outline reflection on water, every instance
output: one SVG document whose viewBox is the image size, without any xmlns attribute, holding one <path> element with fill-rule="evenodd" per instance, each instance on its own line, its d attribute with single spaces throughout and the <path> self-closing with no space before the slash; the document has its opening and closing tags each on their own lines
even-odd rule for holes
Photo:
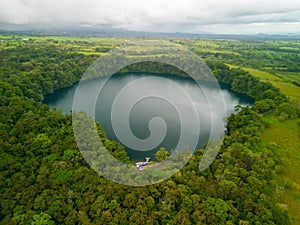
<svg viewBox="0 0 300 225">
<path fill-rule="evenodd" d="M 141 95 L 146 94 L 149 89 L 155 90 L 156 95 L 141 99 L 131 109 L 129 119 L 129 123 L 131 131 L 135 136 L 141 139 L 145 139 L 150 136 L 149 123 L 153 118 L 158 117 L 163 119 L 167 127 L 167 132 L 165 137 L 159 145 L 150 151 L 142 152 L 127 148 L 126 149 L 129 155 L 132 159 L 140 159 L 149 156 L 153 156 L 157 149 L 163 146 L 169 149 L 174 149 L 179 139 L 182 126 L 180 118 L 174 104 L 178 106 L 187 113 L 192 110 L 193 106 L 188 104 L 180 91 L 170 84 L 175 83 L 189 95 L 198 112 L 200 125 L 200 135 L 197 147 L 201 148 L 208 140 L 210 132 L 211 122 L 211 113 L 214 114 L 218 121 L 212 121 L 215 123 L 224 123 L 225 117 L 234 112 L 234 106 L 238 104 L 241 105 L 249 105 L 253 103 L 249 97 L 230 91 L 228 86 L 221 84 L 222 93 L 224 97 L 226 106 L 226 116 L 222 114 L 222 109 L 211 112 L 209 105 L 213 104 L 214 108 L 223 107 L 222 99 L 214 98 L 215 89 L 208 84 L 204 84 L 201 91 L 195 81 L 191 79 L 167 75 L 160 75 L 166 79 L 155 79 L 159 75 L 141 74 L 118 74 L 109 79 L 103 88 L 100 94 L 98 93 L 100 89 L 104 84 L 105 78 L 100 78 L 84 81 L 83 84 L 86 90 L 80 101 L 87 114 L 96 118 L 104 129 L 107 134 L 108 138 L 118 141 L 111 122 L 111 111 L 114 102 L 120 91 L 139 78 L 148 77 L 152 77 L 153 79 L 147 79 L 147 82 L 139 82 L 139 85 L 134 86 L 127 90 L 128 98 L 128 103 L 126 100 L 121 104 L 128 104 L 130 96 Z M 54 108 L 62 109 L 65 113 L 69 113 L 72 108 L 73 98 L 77 85 L 75 85 L 69 88 L 65 88 L 57 91 L 53 94 L 46 96 L 44 102 Z M 163 98 L 166 94 L 176 96 L 176 102 L 168 102 Z M 90 97 L 99 94 L 96 106 L 96 111 L 93 107 L 94 104 Z M 118 129 L 126 131 L 125 127 L 120 123 Z M 191 139 L 196 132 L 191 129 L 190 130 Z M 206 95 L 209 95 L 212 101 L 208 102 Z M 118 112 L 120 116 L 125 112 L 121 110 Z M 184 119 L 189 120 L 189 118 Z"/>
</svg>

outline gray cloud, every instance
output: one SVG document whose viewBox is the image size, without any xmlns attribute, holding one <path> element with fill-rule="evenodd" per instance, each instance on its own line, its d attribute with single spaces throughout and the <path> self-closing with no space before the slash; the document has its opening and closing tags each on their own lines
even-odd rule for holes
<svg viewBox="0 0 300 225">
<path fill-rule="evenodd" d="M 46 0 L 0 0 L 0 24 L 38 25 L 57 26 L 97 25 L 129 29 L 131 30 L 181 32 L 190 32 L 207 31 L 219 33 L 228 31 L 232 33 L 247 32 L 261 32 L 262 27 L 266 27 L 267 32 L 292 32 L 300 30 L 300 0 L 288 0 L 284 1 L 274 0 L 205 0 L 153 0 L 149 1 L 137 0 Z"/>
</svg>

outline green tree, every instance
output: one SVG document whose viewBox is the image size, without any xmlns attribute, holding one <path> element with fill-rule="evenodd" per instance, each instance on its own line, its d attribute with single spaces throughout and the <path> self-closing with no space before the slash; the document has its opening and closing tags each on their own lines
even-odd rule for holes
<svg viewBox="0 0 300 225">
<path fill-rule="evenodd" d="M 38 214 L 33 216 L 33 220 L 35 221 L 31 222 L 31 225 L 54 225 L 54 222 L 51 220 L 51 216 L 47 214 L 42 212 L 43 213 Z"/>
<path fill-rule="evenodd" d="M 169 155 L 167 151 L 163 146 L 162 148 L 161 148 L 156 152 L 155 157 L 156 155 L 156 159 L 159 163 L 160 162 L 166 159 L 168 156 Z"/>
</svg>

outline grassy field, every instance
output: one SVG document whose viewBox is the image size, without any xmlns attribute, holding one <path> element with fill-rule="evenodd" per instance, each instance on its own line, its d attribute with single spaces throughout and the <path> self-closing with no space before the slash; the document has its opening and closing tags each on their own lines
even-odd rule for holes
<svg viewBox="0 0 300 225">
<path fill-rule="evenodd" d="M 200 49 L 200 48 L 195 51 L 198 53 L 204 53 L 219 54 L 225 54 L 239 56 L 242 54 L 235 52 L 227 50 L 222 50 L 206 49 Z"/>
<path fill-rule="evenodd" d="M 299 73 L 295 72 L 279 72 L 278 75 L 282 78 L 288 81 L 292 82 L 296 82 L 300 84 L 300 73 L 298 72 Z"/>
<path fill-rule="evenodd" d="M 300 120 L 289 120 L 281 122 L 276 117 L 272 116 L 266 116 L 265 118 L 270 124 L 268 128 L 266 128 L 262 135 L 263 140 L 267 145 L 271 145 L 276 146 L 278 152 L 277 153 L 281 159 L 282 171 L 279 178 L 284 189 L 281 193 L 281 200 L 287 205 L 290 210 L 292 216 L 292 220 L 294 225 L 300 225 L 300 125 L 299 127 Z"/>
<path fill-rule="evenodd" d="M 285 82 L 280 82 L 274 81 L 276 82 L 271 82 L 274 86 L 278 87 L 281 91 L 281 92 L 290 97 L 291 100 L 297 104 L 298 104 L 298 107 L 300 107 L 300 87 L 297 86 L 292 84 L 293 83 Z"/>
<path fill-rule="evenodd" d="M 250 73 L 250 74 L 263 80 L 266 81 L 274 82 L 275 81 L 281 81 L 283 80 L 279 77 L 273 74 L 271 74 L 267 72 L 251 68 L 241 67 L 229 64 L 226 64 L 231 68 L 240 68 Z"/>
<path fill-rule="evenodd" d="M 300 109 L 300 87 L 297 86 L 288 81 L 287 81 L 279 76 L 263 71 L 251 68 L 241 67 L 243 70 L 247 71 L 252 75 L 258 78 L 271 83 L 276 87 L 279 88 L 282 93 L 288 96 L 291 100 L 297 104 Z M 232 65 L 228 64 L 226 64 L 232 68 L 237 68 L 239 67 Z"/>
<path fill-rule="evenodd" d="M 263 79 L 263 80 L 272 82 L 276 81 L 280 81 L 283 80 L 279 77 L 273 74 L 271 74 L 267 72 L 255 69 L 250 68 L 246 68 L 244 67 L 243 69 L 250 73 L 252 75 L 261 79 Z"/>
<path fill-rule="evenodd" d="M 35 40 L 46 41 L 51 39 L 52 40 L 63 42 L 68 41 L 68 42 L 75 41 L 84 41 L 94 43 L 99 43 L 104 44 L 102 43 L 114 44 L 119 43 L 117 44 L 121 44 L 135 38 L 123 38 L 103 37 L 88 37 L 68 36 L 38 36 L 18 35 L 0 35 L 0 39 L 5 40 L 31 40 Z"/>
<path fill-rule="evenodd" d="M 269 126 L 264 131 L 262 135 L 263 141 L 268 145 L 272 145 L 276 147 L 278 152 L 277 153 L 281 161 L 282 171 L 279 178 L 282 184 L 282 188 L 281 196 L 281 200 L 287 205 L 291 212 L 293 225 L 300 225 L 300 120 L 298 119 L 293 120 L 279 121 L 277 117 L 270 115 L 263 117 L 268 122 Z M 282 93 L 286 95 L 300 107 L 300 87 L 297 86 L 287 81 L 287 74 L 282 74 L 279 76 L 255 69 L 242 67 L 242 69 L 246 70 L 252 75 L 270 83 L 279 88 Z M 237 68 L 237 66 L 231 65 L 227 65 L 233 68 Z M 298 80 L 297 74 L 289 74 L 297 78 Z M 284 78 L 280 77 L 284 75 Z"/>
</svg>

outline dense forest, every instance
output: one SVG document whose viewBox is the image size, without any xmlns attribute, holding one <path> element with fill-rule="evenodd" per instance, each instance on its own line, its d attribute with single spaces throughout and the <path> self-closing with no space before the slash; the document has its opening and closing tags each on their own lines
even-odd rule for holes
<svg viewBox="0 0 300 225">
<path fill-rule="evenodd" d="M 145 187 L 132 187 L 116 184 L 98 175 L 85 161 L 77 147 L 73 133 L 71 116 L 51 109 L 42 102 L 44 96 L 58 89 L 70 86 L 79 80 L 86 69 L 99 55 L 83 54 L 52 40 L 47 40 L 40 42 L 17 42 L 14 47 L 10 47 L 9 42 L 1 44 L 0 55 L 0 93 L 0 144 L 1 148 L 0 157 L 0 224 L 158 224 L 219 224 L 224 225 L 237 224 L 241 225 L 254 224 L 291 224 L 291 218 L 288 208 L 280 200 L 277 188 L 279 185 L 278 174 L 283 170 L 276 146 L 264 143 L 261 138 L 261 134 L 268 125 L 263 119 L 264 114 L 271 114 L 283 120 L 299 118 L 299 111 L 296 106 L 272 84 L 261 81 L 242 69 L 231 68 L 218 60 L 206 59 L 207 63 L 219 81 L 230 85 L 233 90 L 247 95 L 255 99 L 253 107 L 236 107 L 236 113 L 231 115 L 227 121 L 228 134 L 225 138 L 219 156 L 207 170 L 199 172 L 198 163 L 203 155 L 203 150 L 197 150 L 188 164 L 173 177 L 163 182 Z M 160 64 L 142 63 L 125 68 L 123 72 L 139 72 L 145 70 L 149 72 L 163 72 L 181 75 L 176 69 Z M 130 164 L 123 146 L 116 142 L 107 139 L 103 130 L 99 126 L 99 131 L 107 149 L 116 157 Z M 113 44 L 107 48 L 98 47 L 97 51 L 107 51 Z M 157 160 L 162 160 L 159 153 Z"/>
</svg>

